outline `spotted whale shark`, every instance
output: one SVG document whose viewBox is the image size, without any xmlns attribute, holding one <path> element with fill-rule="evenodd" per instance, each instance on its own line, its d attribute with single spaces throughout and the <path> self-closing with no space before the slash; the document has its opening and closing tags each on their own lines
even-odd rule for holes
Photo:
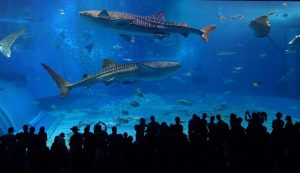
<svg viewBox="0 0 300 173">
<path fill-rule="evenodd" d="M 184 37 L 188 37 L 188 35 L 193 34 L 200 35 L 204 41 L 208 42 L 209 34 L 217 27 L 214 25 L 209 25 L 201 29 L 197 29 L 189 26 L 185 23 L 177 23 L 166 21 L 165 16 L 163 12 L 157 12 L 152 15 L 148 16 L 143 16 L 124 12 L 101 10 L 90 10 L 86 11 L 81 11 L 78 13 L 82 16 L 85 16 L 91 19 L 95 22 L 99 24 L 104 28 L 106 28 L 115 31 L 120 34 L 121 37 L 129 39 L 133 36 L 153 36 L 157 38 L 162 39 L 171 34 L 176 33 L 183 35 Z"/>
<path fill-rule="evenodd" d="M 16 40 L 17 39 L 27 30 L 25 29 L 21 29 L 23 30 L 20 30 L 11 34 L 4 38 L 0 41 L 0 52 L 4 55 L 9 58 L 11 57 L 11 47 Z"/>
<path fill-rule="evenodd" d="M 66 81 L 47 65 L 45 64 L 41 64 L 47 71 L 54 80 L 59 88 L 61 96 L 66 96 L 69 94 L 70 90 L 75 88 L 82 87 L 88 87 L 94 84 L 99 83 L 103 83 L 109 85 L 116 82 L 120 82 L 126 84 L 128 84 L 137 81 L 143 81 L 159 79 L 168 75 L 177 70 L 181 66 L 179 63 L 171 61 L 153 61 L 143 62 L 127 63 L 121 64 L 113 61 L 109 59 L 104 59 L 102 63 L 102 70 L 94 74 L 87 74 L 83 75 L 83 79 L 77 82 L 73 83 Z"/>
</svg>

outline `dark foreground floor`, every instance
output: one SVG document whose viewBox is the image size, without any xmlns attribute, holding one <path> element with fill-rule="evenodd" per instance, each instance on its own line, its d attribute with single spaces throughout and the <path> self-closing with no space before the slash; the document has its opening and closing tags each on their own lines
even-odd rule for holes
<svg viewBox="0 0 300 173">
<path fill-rule="evenodd" d="M 174 124 L 168 125 L 164 122 L 158 124 L 153 116 L 148 124 L 141 117 L 140 124 L 133 126 L 136 132 L 135 141 L 127 133 L 118 134 L 116 126 L 112 128 L 112 134 L 107 134 L 105 124 L 100 121 L 94 127 L 91 133 L 89 125 L 85 127 L 83 135 L 78 132 L 78 127 L 72 127 L 73 134 L 69 142 L 70 149 L 67 148 L 64 133 L 60 134 L 49 148 L 46 146 L 47 134 L 42 127 L 36 135 L 34 127 L 23 126 L 23 132 L 14 135 L 14 128 L 8 129 L 8 133 L 0 138 L 0 173 L 18 172 L 23 173 L 59 172 L 63 173 L 104 172 L 187 172 L 220 173 L 255 173 L 259 172 L 266 173 L 292 173 L 300 171 L 300 122 L 293 123 L 291 116 L 287 116 L 283 122 L 281 113 L 277 113 L 276 119 L 272 121 L 273 132 L 268 133 L 264 124 L 268 115 L 264 112 L 258 112 L 251 115 L 246 111 L 245 120 L 249 123 L 246 129 L 241 126 L 243 119 L 234 114 L 230 114 L 230 121 L 229 125 L 222 120 L 220 115 L 210 117 L 208 121 L 205 113 L 200 117 L 193 115 L 188 124 L 188 134 L 183 134 L 183 127 L 180 123 L 180 117 L 175 118 Z"/>
</svg>

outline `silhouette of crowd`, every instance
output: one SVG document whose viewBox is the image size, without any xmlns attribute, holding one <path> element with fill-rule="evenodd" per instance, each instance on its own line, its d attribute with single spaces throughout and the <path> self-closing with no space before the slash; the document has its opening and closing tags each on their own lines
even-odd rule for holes
<svg viewBox="0 0 300 173">
<path fill-rule="evenodd" d="M 246 112 L 244 119 L 235 114 L 231 113 L 229 123 L 224 122 L 220 115 L 208 117 L 204 112 L 201 117 L 194 114 L 188 123 L 188 134 L 184 133 L 180 118 L 176 117 L 174 122 L 169 125 L 165 122 L 158 123 L 154 116 L 150 116 L 150 121 L 147 125 L 145 118 L 141 118 L 139 123 L 134 126 L 135 134 L 135 139 L 126 133 L 122 134 L 118 133 L 117 127 L 112 127 L 112 133 L 108 135 L 105 123 L 101 122 L 95 124 L 92 131 L 90 125 L 86 126 L 82 134 L 76 126 L 70 129 L 73 133 L 69 141 L 65 140 L 64 132 L 57 136 L 51 146 L 47 148 L 47 134 L 44 127 L 40 128 L 37 134 L 34 127 L 23 125 L 23 131 L 15 134 L 12 127 L 8 129 L 8 133 L 0 137 L 0 173 L 16 172 L 25 173 L 40 173 L 44 172 L 59 173 L 95 173 L 104 173 L 109 172 L 113 173 L 132 172 L 162 172 L 237 173 L 255 173 L 259 172 L 266 173 L 292 173 L 300 171 L 300 122 L 293 123 L 291 116 L 285 116 L 284 122 L 282 113 L 278 112 L 275 120 L 272 121 L 272 131 L 269 133 L 263 123 L 267 120 L 267 113 L 261 112 L 250 113 Z M 241 124 L 243 120 L 249 123 L 245 129 Z M 69 142 L 69 149 L 65 143 Z"/>
</svg>

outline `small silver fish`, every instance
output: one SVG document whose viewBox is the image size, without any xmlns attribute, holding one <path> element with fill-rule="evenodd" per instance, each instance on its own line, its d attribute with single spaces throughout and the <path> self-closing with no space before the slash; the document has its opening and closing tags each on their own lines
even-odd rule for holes
<svg viewBox="0 0 300 173">
<path fill-rule="evenodd" d="M 113 45 L 113 49 L 123 49 L 123 47 L 119 45 Z"/>
</svg>

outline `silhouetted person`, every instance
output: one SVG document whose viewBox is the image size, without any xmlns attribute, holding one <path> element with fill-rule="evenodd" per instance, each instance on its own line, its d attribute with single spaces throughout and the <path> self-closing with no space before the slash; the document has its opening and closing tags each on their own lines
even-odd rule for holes
<svg viewBox="0 0 300 173">
<path fill-rule="evenodd" d="M 117 127 L 113 126 L 115 127 L 112 127 L 112 132 L 108 137 L 108 141 L 110 152 L 111 153 L 119 152 L 118 151 L 121 143 L 121 139 L 122 140 L 117 132 Z"/>
<path fill-rule="evenodd" d="M 71 162 L 72 172 L 80 172 L 82 169 L 82 147 L 83 139 L 82 134 L 78 132 L 79 130 L 77 126 L 73 126 L 71 129 L 73 133 L 72 137 L 71 135 L 69 146 L 70 146 Z"/>
<path fill-rule="evenodd" d="M 8 132 L 7 134 L 0 137 L 0 143 L 2 148 L 7 149 L 11 149 L 9 148 L 13 149 L 16 145 L 16 135 L 14 133 L 14 129 L 15 128 L 12 127 L 8 128 Z"/>
<path fill-rule="evenodd" d="M 171 164 L 172 148 L 169 146 L 172 146 L 172 142 L 170 132 L 170 128 L 167 124 L 166 122 L 162 122 L 159 128 L 159 132 L 157 144 L 157 157 L 158 167 L 163 170 L 160 171 L 165 171 L 169 169 Z"/>
<path fill-rule="evenodd" d="M 147 137 L 150 142 L 154 142 L 153 141 L 155 137 L 155 135 L 156 137 L 158 133 L 159 123 L 158 124 L 155 120 L 155 117 L 152 115 L 150 118 L 150 122 L 147 126 Z"/>
<path fill-rule="evenodd" d="M 124 149 L 125 159 L 124 157 L 125 172 L 134 172 L 138 166 L 136 165 L 137 159 L 136 161 L 137 155 L 136 145 L 133 142 L 133 137 L 131 136 L 125 135 L 125 132 L 124 134 Z M 128 137 L 125 137 L 126 136 Z"/>
<path fill-rule="evenodd" d="M 107 149 L 107 144 L 106 146 L 108 134 L 107 133 L 107 126 L 102 122 L 100 122 L 98 123 L 94 126 L 94 134 L 95 146 L 97 150 L 98 148 L 98 152 L 105 152 Z M 104 130 L 102 130 L 102 125 L 104 126 Z"/>
<path fill-rule="evenodd" d="M 120 171 L 122 162 L 122 155 L 121 151 L 123 143 L 122 135 L 119 135 L 117 132 L 117 127 L 113 126 L 115 127 L 112 127 L 112 132 L 108 137 L 108 142 L 110 158 L 110 167 L 114 173 L 114 171 Z"/>
<path fill-rule="evenodd" d="M 28 125 L 23 125 L 23 132 L 20 132 L 16 134 L 17 142 L 16 159 L 16 167 L 18 170 L 18 172 L 23 172 L 25 170 L 25 166 L 27 157 L 28 144 L 29 140 L 29 129 Z"/>
<path fill-rule="evenodd" d="M 175 117 L 175 123 L 176 124 L 172 125 L 172 129 L 173 133 L 178 134 L 182 133 L 183 127 L 180 122 L 180 120 L 181 122 L 180 117 Z"/>
<path fill-rule="evenodd" d="M 39 155 L 38 157 L 39 151 L 39 140 L 37 134 L 35 134 L 35 127 L 30 127 L 28 139 L 28 158 L 30 166 L 32 172 L 38 172 L 38 167 Z"/>
<path fill-rule="evenodd" d="M 39 140 L 37 134 L 35 134 L 35 127 L 30 127 L 30 130 L 28 140 L 28 151 L 31 152 L 36 152 L 38 148 L 39 144 Z"/>
<path fill-rule="evenodd" d="M 221 139 L 224 143 L 227 138 L 228 140 L 229 128 L 229 127 L 227 123 L 222 120 L 221 115 L 217 114 L 219 115 L 216 115 L 217 123 L 217 131 L 218 135 Z"/>
<path fill-rule="evenodd" d="M 95 147 L 94 164 L 93 169 L 97 172 L 105 172 L 107 167 L 106 168 L 107 162 L 106 163 L 107 149 L 107 141 L 108 139 L 107 128 L 106 124 L 100 121 L 98 123 L 94 125 L 94 133 Z M 104 127 L 104 129 L 101 128 Z"/>
<path fill-rule="evenodd" d="M 199 137 L 200 137 L 199 139 L 203 144 L 207 142 L 208 129 L 207 128 L 207 122 L 206 117 L 207 119 L 207 115 L 208 114 L 204 113 L 203 112 L 202 117 L 199 121 Z"/>
<path fill-rule="evenodd" d="M 281 112 L 277 112 L 276 115 L 276 120 L 274 120 L 272 121 L 272 125 L 273 131 L 279 131 L 283 130 L 284 126 L 284 121 L 281 119 L 283 115 L 282 114 Z"/>
<path fill-rule="evenodd" d="M 65 135 L 66 134 L 62 133 L 60 135 L 55 137 L 54 141 L 52 144 L 50 149 L 51 153 L 51 160 L 52 164 L 51 168 L 51 172 L 58 172 L 58 170 L 60 170 L 65 171 L 67 167 L 68 161 L 68 155 L 69 153 L 64 139 Z"/>
<path fill-rule="evenodd" d="M 215 116 L 211 116 L 210 119 L 210 121 L 207 125 L 209 131 L 208 134 L 209 139 L 209 143 L 211 146 L 215 146 L 217 141 L 217 126 L 215 122 L 214 123 L 215 119 Z"/>
<path fill-rule="evenodd" d="M 296 172 L 300 170 L 300 156 L 299 158 L 300 152 L 300 122 L 296 122 L 294 125 L 294 141 L 292 145 L 289 148 L 287 155 L 287 163 L 288 163 L 286 172 Z"/>
<path fill-rule="evenodd" d="M 16 144 L 17 146 L 16 140 L 16 136 L 14 133 L 14 129 L 15 128 L 12 127 L 8 128 L 8 132 L 7 134 L 0 137 L 0 170 L 4 171 L 2 172 L 5 173 L 16 172 L 17 170 L 15 169 L 16 155 Z M 3 166 L 2 164 L 3 162 Z"/>
<path fill-rule="evenodd" d="M 263 124 L 267 116 L 259 112 L 253 112 L 251 116 L 249 112 L 247 111 L 245 116 L 247 116 L 250 118 L 246 119 L 248 121 L 248 125 L 246 129 L 247 143 L 246 151 L 247 155 L 247 159 L 246 163 L 250 161 L 252 161 L 251 168 L 250 166 L 248 172 L 252 172 L 261 171 L 261 172 L 268 171 L 272 171 L 270 165 L 270 158 L 272 157 L 268 157 L 272 152 L 271 153 L 271 148 L 269 145 L 269 135 L 267 131 L 267 129 Z"/>
<path fill-rule="evenodd" d="M 230 156 L 232 157 L 226 157 L 226 159 L 229 163 L 230 161 L 232 171 L 237 172 L 241 172 L 245 165 L 244 166 L 246 154 L 244 151 L 244 150 L 246 146 L 246 137 L 245 128 L 241 125 L 243 120 L 241 117 L 237 117 L 237 115 L 233 114 L 231 114 L 230 120 L 231 126 L 229 139 L 227 143 L 226 149 L 230 151 L 232 155 Z"/>
<path fill-rule="evenodd" d="M 39 144 L 39 148 L 41 149 L 45 149 L 47 146 L 47 139 L 48 141 L 47 133 L 45 131 L 45 127 L 43 126 L 41 127 L 40 128 L 38 134 Z"/>
<path fill-rule="evenodd" d="M 231 113 L 230 116 L 230 121 L 229 121 L 231 129 L 234 125 L 235 127 L 235 123 L 237 123 L 236 119 L 237 121 L 237 115 L 233 113 Z"/>
<path fill-rule="evenodd" d="M 22 151 L 22 152 L 24 155 L 25 157 L 26 153 L 26 150 L 28 146 L 29 134 L 28 129 L 29 131 L 29 129 L 28 125 L 23 125 L 23 132 L 17 133 L 16 136 L 18 144 L 18 145 Z"/>
<path fill-rule="evenodd" d="M 87 125 L 84 129 L 84 133 L 82 134 L 83 140 L 83 151 L 84 163 L 85 171 L 90 172 L 92 171 L 92 158 L 93 160 L 96 144 L 95 146 L 94 134 L 90 132 L 90 125 Z"/>
<path fill-rule="evenodd" d="M 274 158 L 276 163 L 279 170 L 279 171 L 283 171 L 284 167 L 282 164 L 283 158 L 283 151 L 284 133 L 284 121 L 281 119 L 283 115 L 282 114 L 281 112 L 277 112 L 276 115 L 276 119 L 272 121 L 272 129 L 273 129 L 271 134 L 272 152 L 273 153 L 275 157 Z"/>
<path fill-rule="evenodd" d="M 93 152 L 94 148 L 94 134 L 90 132 L 90 125 L 88 125 L 84 128 L 83 139 L 83 148 L 86 152 L 90 153 Z"/>
<path fill-rule="evenodd" d="M 187 137 L 183 132 L 183 127 L 180 123 L 180 119 L 181 118 L 177 117 L 175 119 L 176 124 L 174 126 L 173 124 L 174 131 L 172 135 L 172 149 L 173 147 L 172 153 L 172 157 L 173 163 L 171 163 L 171 167 L 172 165 L 174 166 L 170 169 L 176 172 L 182 172 L 186 171 L 187 167 L 188 147 L 188 141 Z"/>
<path fill-rule="evenodd" d="M 144 142 L 145 134 L 145 130 L 147 125 L 146 124 L 146 120 L 143 118 L 141 118 L 140 121 L 140 123 L 134 127 L 136 132 L 136 142 Z"/>
<path fill-rule="evenodd" d="M 286 123 L 284 129 L 284 144 L 287 148 L 288 147 L 293 143 L 294 143 L 295 140 L 294 136 L 295 138 L 295 129 L 294 125 L 292 121 L 292 117 L 288 115 L 286 117 Z"/>
<path fill-rule="evenodd" d="M 196 115 L 198 114 L 193 114 L 192 118 L 193 119 L 189 120 L 188 125 L 188 133 L 190 141 L 193 142 L 198 134 L 199 134 L 199 124 L 200 118 Z"/>
</svg>

